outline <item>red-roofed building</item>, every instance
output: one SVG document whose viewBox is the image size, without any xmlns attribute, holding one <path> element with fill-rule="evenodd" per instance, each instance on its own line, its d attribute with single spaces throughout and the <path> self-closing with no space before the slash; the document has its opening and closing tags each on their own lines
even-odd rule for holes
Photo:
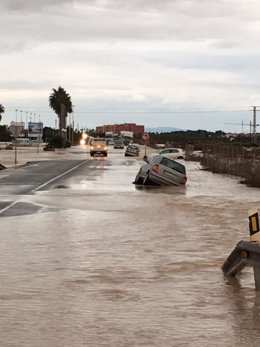
<svg viewBox="0 0 260 347">
<path fill-rule="evenodd" d="M 116 134 L 120 134 L 121 131 L 129 131 L 134 133 L 134 135 L 142 135 L 144 132 L 144 125 L 138 125 L 135 123 L 125 123 L 123 124 L 105 125 L 96 127 L 96 133 L 99 134 L 103 134 L 106 132 L 113 132 Z"/>
</svg>

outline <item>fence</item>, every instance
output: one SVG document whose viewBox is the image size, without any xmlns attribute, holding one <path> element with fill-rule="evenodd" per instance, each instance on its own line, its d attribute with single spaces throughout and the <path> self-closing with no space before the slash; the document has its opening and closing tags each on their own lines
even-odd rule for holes
<svg viewBox="0 0 260 347">
<path fill-rule="evenodd" d="M 213 145 L 204 145 L 202 149 L 203 153 L 203 157 L 201 161 L 201 165 L 205 168 L 213 172 L 218 173 L 225 173 L 234 175 L 239 176 L 245 179 L 245 183 L 252 186 L 256 186 L 260 187 L 260 148 L 255 147 L 251 148 L 247 148 L 242 146 L 235 146 Z"/>
</svg>

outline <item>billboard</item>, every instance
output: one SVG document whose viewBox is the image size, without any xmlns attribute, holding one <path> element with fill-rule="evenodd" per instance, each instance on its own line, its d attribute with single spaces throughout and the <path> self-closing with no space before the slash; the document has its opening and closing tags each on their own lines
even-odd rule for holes
<svg viewBox="0 0 260 347">
<path fill-rule="evenodd" d="M 41 122 L 29 122 L 28 125 L 28 137 L 35 137 L 42 136 L 43 134 L 43 123 Z"/>
</svg>

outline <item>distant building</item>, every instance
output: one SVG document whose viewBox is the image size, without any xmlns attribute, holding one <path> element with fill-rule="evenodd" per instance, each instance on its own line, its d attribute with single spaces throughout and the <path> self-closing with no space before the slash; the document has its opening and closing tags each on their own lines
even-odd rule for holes
<svg viewBox="0 0 260 347">
<path fill-rule="evenodd" d="M 116 129 L 115 130 L 116 133 L 120 133 L 120 131 L 129 131 L 134 133 L 134 135 L 142 135 L 144 132 L 144 125 L 138 125 L 134 123 L 126 123 L 122 124 L 117 124 L 115 125 Z"/>
<path fill-rule="evenodd" d="M 134 133 L 134 135 L 142 135 L 144 132 L 144 125 L 138 125 L 134 123 L 125 123 L 123 124 L 105 125 L 96 127 L 96 133 L 99 134 L 103 134 L 106 132 L 112 132 L 116 134 L 120 134 L 121 131 L 129 131 Z"/>
<path fill-rule="evenodd" d="M 99 134 L 103 134 L 107 132 L 111 132 L 115 133 L 115 125 L 104 125 L 100 126 L 97 126 L 96 129 L 96 133 Z"/>
</svg>

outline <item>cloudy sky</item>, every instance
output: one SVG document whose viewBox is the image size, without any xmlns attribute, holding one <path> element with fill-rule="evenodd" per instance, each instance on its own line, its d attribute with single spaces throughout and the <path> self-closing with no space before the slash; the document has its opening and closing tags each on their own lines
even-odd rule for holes
<svg viewBox="0 0 260 347">
<path fill-rule="evenodd" d="M 55 126 L 55 115 L 49 106 L 48 98 L 54 88 L 61 86 L 70 94 L 75 108 L 75 125 L 95 129 L 96 125 L 133 122 L 150 127 L 167 126 L 194 130 L 199 129 L 233 131 L 240 131 L 244 122 L 243 131 L 249 131 L 248 125 L 253 118 L 252 105 L 260 105 L 260 0 L 57 0 L 0 0 L 1 25 L 0 40 L 0 67 L 1 71 L 0 102 L 7 108 L 1 123 L 6 124 L 15 119 L 43 121 L 46 126 Z"/>
</svg>

